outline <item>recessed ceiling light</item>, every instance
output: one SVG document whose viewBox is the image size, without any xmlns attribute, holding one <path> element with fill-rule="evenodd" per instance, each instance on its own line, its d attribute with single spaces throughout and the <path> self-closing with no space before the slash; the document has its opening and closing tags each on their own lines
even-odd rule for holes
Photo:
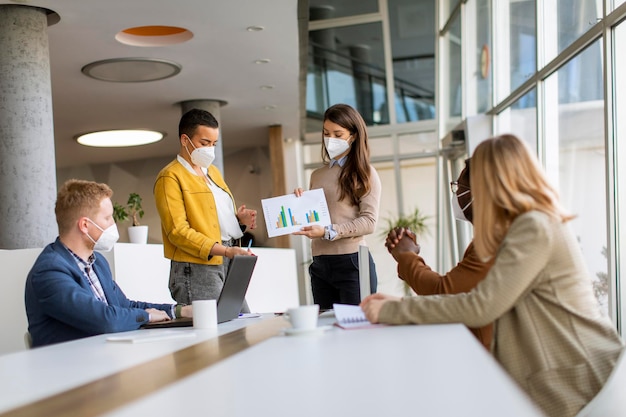
<svg viewBox="0 0 626 417">
<path fill-rule="evenodd" d="M 271 104 L 273 105 L 268 105 L 264 106 L 264 109 L 267 110 L 272 110 L 277 108 L 277 105 Z"/>
<path fill-rule="evenodd" d="M 128 28 L 116 34 L 115 39 L 121 43 L 132 46 L 153 47 L 171 45 L 185 42 L 193 38 L 193 33 L 185 28 L 170 26 L 161 26 L 155 25 L 153 26 L 144 26 Z"/>
<path fill-rule="evenodd" d="M 260 88 L 262 90 L 270 90 L 275 88 L 275 86 L 273 85 L 261 85 Z"/>
<path fill-rule="evenodd" d="M 270 59 L 258 59 L 253 62 L 256 64 L 265 64 L 270 63 Z"/>
<path fill-rule="evenodd" d="M 78 136 L 76 141 L 84 146 L 101 147 L 126 147 L 143 145 L 156 142 L 162 139 L 164 135 L 159 132 L 147 130 L 112 130 L 108 131 L 102 131 L 94 132 Z"/>
<path fill-rule="evenodd" d="M 182 68 L 179 64 L 171 61 L 149 58 L 117 58 L 93 62 L 83 67 L 81 70 L 84 74 L 92 78 L 105 81 L 118 82 L 143 82 L 161 80 L 171 77 L 179 73 Z"/>
<path fill-rule="evenodd" d="M 249 26 L 248 28 L 247 26 L 247 31 L 251 32 L 255 32 L 262 31 L 264 30 L 264 26 Z"/>
</svg>

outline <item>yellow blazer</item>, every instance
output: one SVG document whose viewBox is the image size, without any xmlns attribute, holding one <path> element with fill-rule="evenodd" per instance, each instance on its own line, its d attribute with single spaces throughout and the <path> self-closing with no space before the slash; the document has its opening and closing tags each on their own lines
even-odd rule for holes
<svg viewBox="0 0 626 417">
<path fill-rule="evenodd" d="M 174 160 L 161 170 L 157 177 L 153 190 L 157 208 L 160 217 L 165 257 L 174 261 L 216 265 L 222 263 L 222 256 L 212 256 L 209 260 L 209 254 L 214 244 L 221 243 L 221 233 L 217 216 L 218 216 L 213 194 L 203 178 L 192 174 L 178 161 Z M 233 196 L 217 168 L 212 164 L 208 170 L 208 175 L 215 184 L 227 192 L 233 201 L 233 210 L 237 211 Z"/>
<path fill-rule="evenodd" d="M 508 372 L 549 416 L 572 417 L 597 394 L 609 376 L 623 348 L 622 342 L 610 320 L 600 314 L 578 243 L 567 225 L 541 212 L 534 211 L 518 216 L 513 222 L 497 253 L 495 262 L 486 277 L 469 293 L 440 296 L 429 296 L 406 298 L 399 302 L 386 302 L 380 312 L 380 322 L 400 324 L 413 323 L 463 323 L 470 327 L 481 327 L 495 320 L 495 331 L 492 352 L 495 357 Z"/>
</svg>

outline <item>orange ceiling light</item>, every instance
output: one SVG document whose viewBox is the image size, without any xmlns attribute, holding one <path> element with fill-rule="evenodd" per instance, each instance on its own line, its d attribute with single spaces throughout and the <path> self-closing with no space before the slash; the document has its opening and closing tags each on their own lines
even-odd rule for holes
<svg viewBox="0 0 626 417">
<path fill-rule="evenodd" d="M 184 28 L 171 26 L 153 25 L 155 26 L 144 26 L 128 28 L 121 31 L 115 36 L 116 40 L 121 43 L 133 46 L 142 46 L 147 47 L 164 46 L 186 42 L 194 36 L 192 32 Z"/>
</svg>

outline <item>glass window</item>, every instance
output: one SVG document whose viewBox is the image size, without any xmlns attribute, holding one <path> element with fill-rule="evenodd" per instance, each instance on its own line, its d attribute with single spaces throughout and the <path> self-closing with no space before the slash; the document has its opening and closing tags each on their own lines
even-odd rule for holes
<svg viewBox="0 0 626 417">
<path fill-rule="evenodd" d="M 361 114 L 368 125 L 389 123 L 386 95 L 386 85 L 382 39 L 382 25 L 378 23 L 373 23 L 313 31 L 309 35 L 309 55 L 307 81 L 307 96 L 306 100 L 308 117 L 320 120 L 326 108 L 337 103 L 346 103 L 356 108 Z"/>
<path fill-rule="evenodd" d="M 448 44 L 448 59 L 449 59 L 447 84 L 449 89 L 449 103 L 448 114 L 450 118 L 461 116 L 462 110 L 462 100 L 461 69 L 462 65 L 461 54 L 461 24 L 460 19 L 458 16 L 451 25 L 446 36 L 446 40 Z"/>
<path fill-rule="evenodd" d="M 392 162 L 382 162 L 373 164 L 381 181 L 382 187 L 378 222 L 374 233 L 365 237 L 366 242 L 375 261 L 378 278 L 378 292 L 400 296 L 404 295 L 402 282 L 394 272 L 397 268 L 395 260 L 389 254 L 384 245 L 385 235 L 384 235 L 387 224 L 386 219 L 397 216 L 398 210 L 398 202 L 396 178 L 394 166 Z"/>
<path fill-rule="evenodd" d="M 626 0 L 613 0 L 613 5 L 614 5 L 613 9 L 617 8 L 619 6 L 626 1 Z"/>
<path fill-rule="evenodd" d="M 444 17 L 444 21 L 448 21 L 449 17 L 453 10 L 454 10 L 461 0 L 442 0 L 441 3 L 441 9 L 440 11 L 443 17 Z"/>
<path fill-rule="evenodd" d="M 475 52 L 477 56 L 477 67 L 475 73 L 477 75 L 474 79 L 476 83 L 477 103 L 477 113 L 483 113 L 492 107 L 492 91 L 491 60 L 492 54 L 491 23 L 491 0 L 477 0 L 476 5 L 477 9 L 476 42 L 476 47 Z"/>
<path fill-rule="evenodd" d="M 615 180 L 617 207 L 616 212 L 618 220 L 614 222 L 618 241 L 617 259 L 626 259 L 626 228 L 624 219 L 626 219 L 626 118 L 618 116 L 615 121 L 615 133 L 614 144 L 616 155 L 614 159 L 617 163 Z M 626 23 L 622 23 L 614 29 L 615 84 L 615 115 L 626 115 L 626 54 L 620 53 L 626 45 Z M 623 283 L 626 278 L 626 265 L 622 262 L 618 262 L 618 269 L 617 273 L 621 283 L 621 294 L 617 294 L 621 300 L 626 300 L 626 287 Z M 621 316 L 626 318 L 626 307 L 622 301 L 621 306 Z M 596 292 L 603 287 L 600 283 L 595 285 Z M 611 285 L 606 281 L 606 286 Z"/>
<path fill-rule="evenodd" d="M 594 287 L 601 288 L 607 279 L 608 261 L 606 257 L 607 242 L 606 225 L 606 166 L 605 159 L 603 74 L 601 50 L 601 42 L 596 41 L 546 81 L 546 97 L 558 95 L 558 118 L 554 120 L 547 116 L 546 120 L 547 131 L 558 132 L 558 138 L 547 136 L 546 143 L 548 166 L 555 156 L 558 160 L 558 172 L 554 173 L 551 178 L 558 186 L 562 203 L 566 209 L 577 216 L 571 223 L 574 232 L 578 238 L 586 264 L 594 282 Z M 599 291 L 598 295 L 603 313 L 608 313 L 608 292 Z M 555 154 L 551 154 L 550 150 L 558 139 L 558 147 Z"/>
<path fill-rule="evenodd" d="M 398 123 L 429 119 L 433 119 L 435 115 L 434 102 L 435 80 L 435 61 L 434 57 L 435 41 L 435 0 L 416 1 L 412 0 L 389 0 L 388 4 L 394 77 L 396 115 Z"/>
<path fill-rule="evenodd" d="M 499 3 L 506 18 L 497 20 L 499 37 L 501 44 L 497 49 L 498 55 L 494 57 L 501 65 L 498 71 L 498 99 L 503 99 L 520 86 L 536 72 L 536 0 L 510 0 Z"/>
<path fill-rule="evenodd" d="M 536 69 L 536 4 L 535 0 L 527 0 L 521 1 L 515 0 L 511 0 L 510 5 L 510 18 L 511 24 L 510 28 L 511 72 L 511 91 L 516 89 L 535 73 Z"/>
<path fill-rule="evenodd" d="M 437 187 L 436 158 L 425 158 L 405 160 L 400 162 L 401 189 L 403 200 L 403 214 L 409 215 L 418 209 L 421 214 L 427 217 L 426 221 L 427 231 L 418 237 L 418 242 L 421 247 L 420 255 L 424 258 L 425 262 L 433 268 L 436 268 L 437 254 L 437 231 L 436 227 L 437 219 Z"/>
<path fill-rule="evenodd" d="M 334 0 L 309 0 L 309 19 L 312 21 L 330 19 L 334 18 L 352 16 L 361 14 L 374 13 L 378 12 L 378 0 L 360 0 L 356 1 Z"/>
<path fill-rule="evenodd" d="M 396 273 L 397 265 L 384 246 L 385 234 L 389 221 L 395 221 L 400 214 L 398 198 L 398 193 L 402 193 L 402 214 L 409 216 L 417 207 L 427 218 L 428 233 L 418 237 L 418 241 L 422 248 L 422 254 L 428 263 L 434 267 L 436 262 L 436 179 L 436 165 L 435 158 L 403 160 L 400 165 L 400 184 L 396 180 L 396 173 L 392 162 L 378 163 L 374 164 L 382 183 L 382 191 L 378 222 L 376 231 L 372 234 L 365 237 L 376 264 L 378 276 L 378 292 L 400 296 L 407 295 L 407 288 L 402 280 L 398 278 Z M 414 180 L 419 177 L 419 181 Z"/>
<path fill-rule="evenodd" d="M 533 151 L 537 154 L 537 128 L 536 89 L 533 89 L 512 104 L 510 108 L 498 115 L 498 124 L 500 133 L 510 132 L 526 142 Z"/>
<path fill-rule="evenodd" d="M 557 37 L 558 50 L 551 53 L 547 51 L 546 61 L 549 61 L 555 57 L 557 53 L 561 52 L 592 27 L 596 23 L 600 13 L 602 13 L 602 7 L 598 11 L 599 2 L 596 0 L 558 0 L 557 4 L 556 17 L 557 25 L 553 29 L 557 31 L 552 35 Z M 553 26 L 551 16 L 551 12 L 552 2 L 545 2 L 544 7 L 546 10 L 546 23 L 548 27 L 546 31 L 547 36 L 550 36 L 550 26 Z"/>
</svg>

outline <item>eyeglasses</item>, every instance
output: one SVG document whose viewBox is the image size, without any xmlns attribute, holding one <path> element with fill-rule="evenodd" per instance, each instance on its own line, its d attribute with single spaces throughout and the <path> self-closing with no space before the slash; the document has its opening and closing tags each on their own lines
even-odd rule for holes
<svg viewBox="0 0 626 417">
<path fill-rule="evenodd" d="M 456 194 L 458 191 L 460 186 L 468 190 L 470 190 L 470 187 L 466 185 L 462 184 L 461 184 L 457 181 L 451 181 L 450 184 L 451 191 Z"/>
</svg>

